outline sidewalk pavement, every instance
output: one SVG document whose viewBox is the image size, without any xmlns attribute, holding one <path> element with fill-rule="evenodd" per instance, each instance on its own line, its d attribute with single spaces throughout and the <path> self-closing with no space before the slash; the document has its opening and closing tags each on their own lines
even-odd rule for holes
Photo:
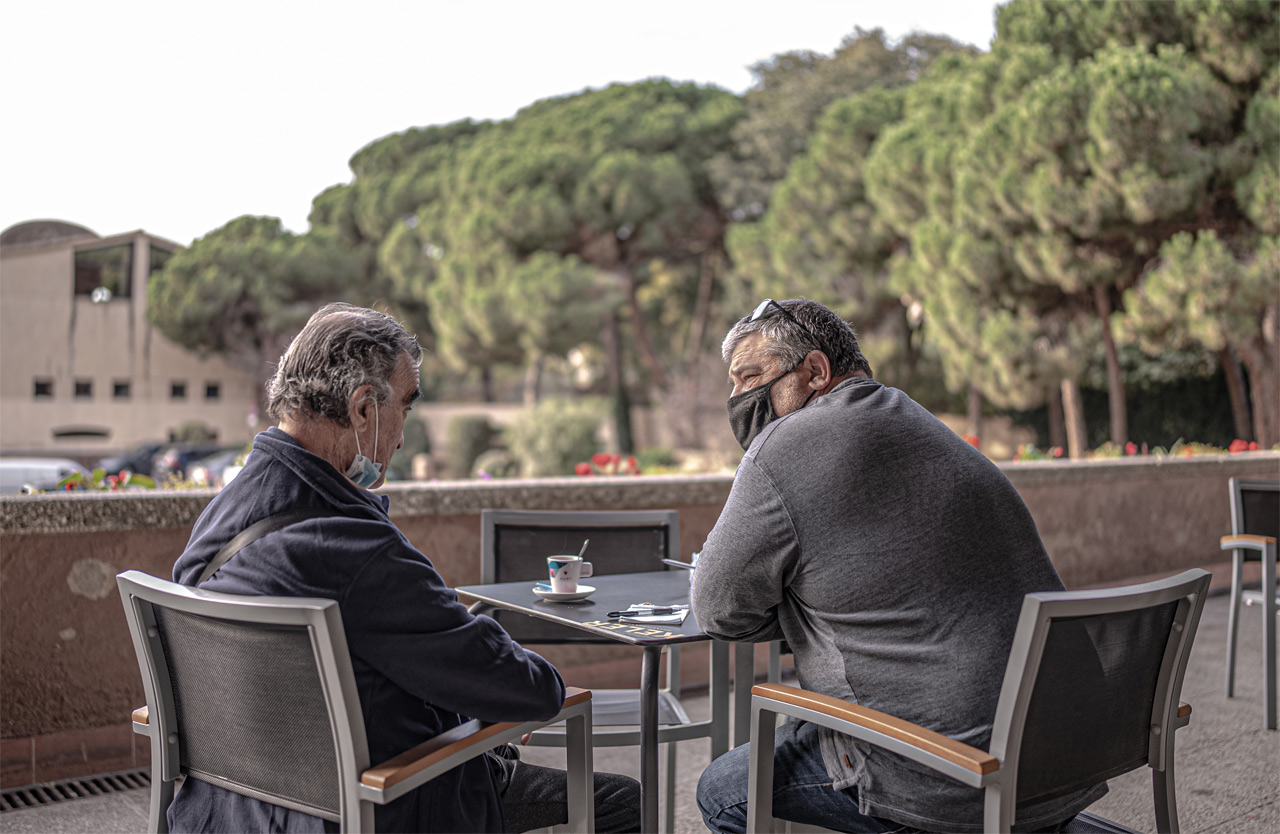
<svg viewBox="0 0 1280 834">
<path fill-rule="evenodd" d="M 1216 595 L 1208 599 L 1184 682 L 1182 697 L 1194 710 L 1190 725 L 1178 732 L 1176 749 L 1177 785 L 1181 829 L 1186 832 L 1230 832 L 1234 834 L 1275 834 L 1280 828 L 1280 731 L 1263 730 L 1260 608 L 1243 609 L 1235 698 L 1227 699 L 1224 693 L 1225 648 L 1228 596 Z M 148 791 L 136 790 L 0 814 L 0 834 L 134 833 L 146 830 Z M 1155 832 L 1151 783 L 1145 767 L 1110 781 L 1110 793 L 1089 810 L 1143 832 Z M 679 744 L 676 833 L 705 832 L 694 797 L 697 778 L 709 762 L 708 744 L 700 741 Z M 639 763 L 636 747 L 597 749 L 595 756 L 596 769 L 638 775 Z M 538 748 L 525 750 L 524 759 L 540 764 L 563 767 L 563 751 Z M 682 699 L 693 718 L 705 717 L 708 706 L 706 695 Z"/>
</svg>

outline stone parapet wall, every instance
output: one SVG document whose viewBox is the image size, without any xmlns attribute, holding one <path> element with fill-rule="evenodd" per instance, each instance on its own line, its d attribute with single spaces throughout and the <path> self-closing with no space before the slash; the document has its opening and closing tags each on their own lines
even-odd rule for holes
<svg viewBox="0 0 1280 834">
<path fill-rule="evenodd" d="M 113 576 L 130 568 L 166 577 L 213 491 L 149 492 L 0 497 L 0 786 L 115 770 L 146 755 L 127 745 L 128 711 L 143 702 L 142 686 Z M 1216 540 L 1229 529 L 1228 479 L 1233 476 L 1280 479 L 1280 452 L 1232 456 L 1001 465 L 1034 515 L 1051 557 L 1069 587 L 1097 585 L 1225 561 Z M 390 487 L 392 518 L 452 586 L 479 582 L 481 509 L 618 509 L 673 508 L 681 511 L 681 554 L 697 551 L 715 522 L 732 483 L 731 475 L 708 475 L 395 484 Z M 573 683 L 595 687 L 636 685 L 640 655 L 627 647 L 551 647 L 544 652 Z M 705 682 L 705 647 L 686 650 L 685 685 Z"/>
</svg>

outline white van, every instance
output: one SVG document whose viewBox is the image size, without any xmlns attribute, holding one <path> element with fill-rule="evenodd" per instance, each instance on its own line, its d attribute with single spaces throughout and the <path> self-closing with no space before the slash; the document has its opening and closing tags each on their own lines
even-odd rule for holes
<svg viewBox="0 0 1280 834">
<path fill-rule="evenodd" d="M 81 465 L 71 459 L 27 457 L 0 458 L 0 494 L 13 494 L 22 492 L 24 485 L 29 483 L 45 488 L 50 488 L 63 478 L 75 472 L 80 472 L 85 475 L 90 475 Z"/>
</svg>

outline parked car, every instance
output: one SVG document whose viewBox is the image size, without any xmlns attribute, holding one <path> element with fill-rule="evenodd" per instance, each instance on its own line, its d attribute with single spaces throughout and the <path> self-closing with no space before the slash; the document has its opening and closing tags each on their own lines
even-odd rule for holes
<svg viewBox="0 0 1280 834">
<path fill-rule="evenodd" d="M 78 471 L 86 476 L 90 474 L 83 466 L 73 460 L 62 458 L 21 457 L 0 458 L 0 494 L 11 494 L 29 491 L 41 491 L 55 488 L 60 480 Z"/>
<path fill-rule="evenodd" d="M 127 471 L 150 476 L 153 472 L 154 460 L 156 456 L 167 444 L 159 441 L 153 441 L 140 444 L 117 455 L 106 457 L 94 464 L 94 469 L 100 468 L 112 474 L 122 471 Z"/>
<path fill-rule="evenodd" d="M 222 450 L 191 463 L 187 471 L 187 479 L 200 485 L 214 487 L 222 487 L 231 479 L 227 477 L 228 470 L 232 468 L 239 456 L 245 452 L 242 446 Z"/>
<path fill-rule="evenodd" d="M 171 476 L 180 479 L 187 479 L 189 467 L 195 462 L 210 455 L 229 449 L 226 445 L 213 442 L 204 442 L 200 443 L 178 443 L 170 444 L 161 449 L 155 457 L 151 472 L 153 478 L 158 486 L 162 486 Z"/>
</svg>

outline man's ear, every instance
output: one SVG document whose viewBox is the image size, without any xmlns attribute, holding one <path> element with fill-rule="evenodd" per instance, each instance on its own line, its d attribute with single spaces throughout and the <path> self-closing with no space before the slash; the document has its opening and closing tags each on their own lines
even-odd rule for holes
<svg viewBox="0 0 1280 834">
<path fill-rule="evenodd" d="M 821 392 L 830 385 L 832 378 L 831 365 L 829 359 L 824 352 L 815 349 L 809 352 L 802 364 L 810 372 L 810 379 L 808 385 L 812 390 Z"/>
<path fill-rule="evenodd" d="M 358 429 L 362 428 L 373 419 L 373 407 L 374 399 L 372 385 L 367 384 L 359 387 L 353 392 L 349 401 L 349 414 L 352 424 Z"/>
</svg>

